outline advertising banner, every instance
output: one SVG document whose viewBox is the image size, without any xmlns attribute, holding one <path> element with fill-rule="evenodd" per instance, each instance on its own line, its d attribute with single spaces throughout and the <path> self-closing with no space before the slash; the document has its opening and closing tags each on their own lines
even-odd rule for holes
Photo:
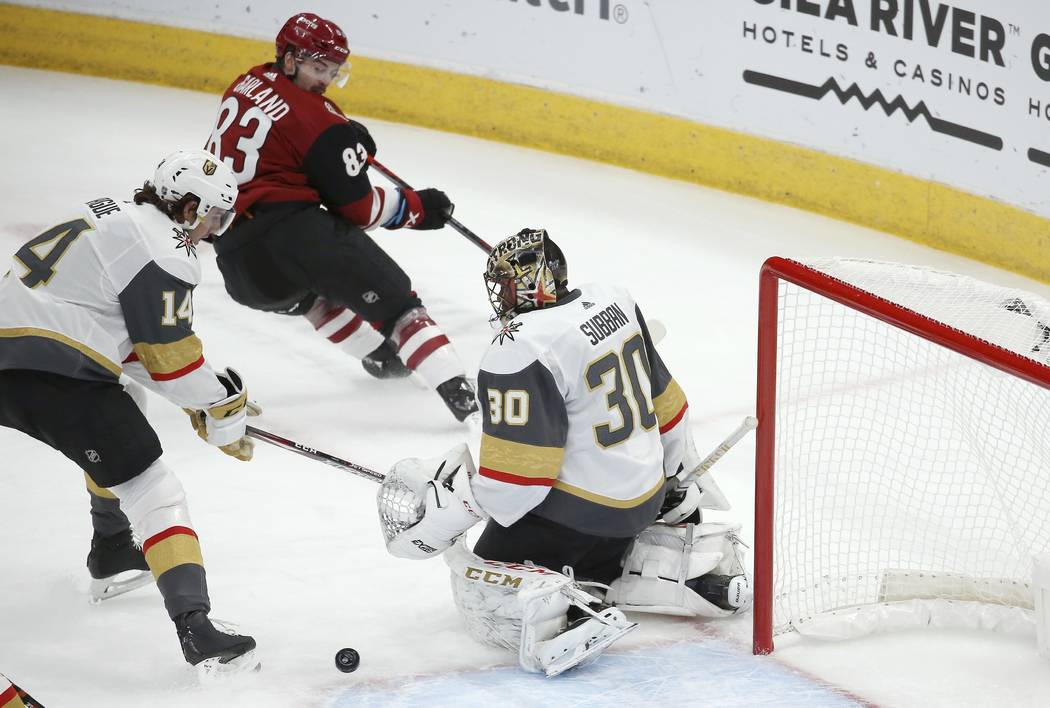
<svg viewBox="0 0 1050 708">
<path fill-rule="evenodd" d="M 314 0 L 309 9 L 342 24 L 350 39 L 352 53 L 531 85 L 753 134 L 861 161 L 944 184 L 1050 216 L 1050 4 L 1028 0 L 968 0 L 967 4 L 928 0 Z M 140 20 L 263 39 L 272 38 L 283 21 L 301 7 L 277 0 L 256 0 L 248 5 L 171 0 L 159 6 L 147 0 L 81 0 L 20 3 Z"/>
<path fill-rule="evenodd" d="M 718 69 L 683 92 L 685 113 L 727 126 L 853 158 L 998 199 L 1047 216 L 1050 211 L 1050 4 L 1015 0 L 969 2 L 964 6 L 929 0 L 745 0 L 720 13 L 724 32 L 705 32 L 703 65 L 714 66 L 716 56 L 723 57 Z M 701 98 L 702 91 L 722 99 L 716 104 Z"/>
</svg>

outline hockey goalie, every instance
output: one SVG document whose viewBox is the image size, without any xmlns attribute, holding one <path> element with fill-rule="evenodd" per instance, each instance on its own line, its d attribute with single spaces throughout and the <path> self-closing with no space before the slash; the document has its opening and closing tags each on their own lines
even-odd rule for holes
<svg viewBox="0 0 1050 708">
<path fill-rule="evenodd" d="M 498 330 L 482 362 L 477 385 L 484 421 L 477 468 L 465 444 L 436 459 L 409 458 L 395 464 L 378 493 L 378 505 L 387 548 L 393 555 L 418 560 L 442 554 L 451 570 L 453 596 L 471 634 L 480 641 L 516 651 L 522 668 L 552 676 L 595 659 L 605 648 L 637 626 L 625 617 L 624 610 L 714 618 L 726 617 L 750 607 L 751 593 L 735 524 L 701 522 L 702 508 L 726 510 L 730 507 L 710 474 L 692 475 L 699 463 L 689 430 L 687 401 L 655 348 L 642 313 L 626 289 L 606 284 L 587 284 L 570 291 L 564 254 L 544 230 L 526 229 L 497 244 L 488 259 L 485 276 Z M 472 551 L 465 546 L 464 533 L 480 521 L 486 523 Z"/>
</svg>

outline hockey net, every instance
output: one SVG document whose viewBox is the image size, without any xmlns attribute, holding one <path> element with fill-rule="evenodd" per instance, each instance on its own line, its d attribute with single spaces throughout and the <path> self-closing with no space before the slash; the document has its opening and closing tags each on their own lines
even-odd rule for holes
<svg viewBox="0 0 1050 708">
<path fill-rule="evenodd" d="M 1031 293 L 995 286 L 967 277 L 906 265 L 842 259 L 795 261 L 771 257 L 763 268 L 760 286 L 754 652 L 772 652 L 774 636 L 792 631 L 828 638 L 851 637 L 885 629 L 934 625 L 1009 630 L 1031 624 L 1033 555 L 1050 550 L 1050 340 L 1050 302 Z"/>
</svg>

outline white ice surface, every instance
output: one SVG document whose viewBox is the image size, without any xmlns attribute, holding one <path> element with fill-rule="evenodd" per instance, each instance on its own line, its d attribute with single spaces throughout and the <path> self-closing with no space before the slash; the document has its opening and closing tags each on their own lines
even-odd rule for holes
<svg viewBox="0 0 1050 708">
<path fill-rule="evenodd" d="M 774 660 L 749 656 L 750 617 L 709 625 L 670 618 L 642 618 L 642 627 L 592 669 L 551 682 L 520 677 L 507 654 L 475 644 L 462 632 L 452 605 L 444 563 L 394 560 L 383 549 L 375 517 L 372 484 L 273 447 L 259 446 L 253 463 L 239 463 L 198 441 L 177 409 L 154 397 L 150 415 L 166 449 L 165 456 L 186 487 L 207 566 L 215 616 L 234 621 L 257 638 L 265 669 L 232 684 L 198 686 L 181 659 L 173 628 L 153 587 L 93 607 L 86 602 L 89 520 L 81 476 L 65 458 L 26 436 L 0 428 L 0 669 L 49 706 L 224 706 L 476 704 L 487 689 L 503 705 L 568 704 L 813 705 L 788 665 L 833 683 L 864 701 L 887 705 L 1045 705 L 1050 699 L 1050 664 L 1038 659 L 1030 641 L 974 633 L 900 634 L 838 644 L 782 641 Z M 436 185 L 453 196 L 458 219 L 492 242 L 525 226 L 545 226 L 565 249 L 573 281 L 608 280 L 628 284 L 646 312 L 669 325 L 661 351 L 690 398 L 695 436 L 704 453 L 753 409 L 758 268 L 768 255 L 865 257 L 930 265 L 1050 295 L 1046 287 L 1012 274 L 865 229 L 739 196 L 560 156 L 400 125 L 367 121 L 380 147 L 379 158 L 419 187 Z M 68 75 L 0 67 L 0 251 L 5 254 L 66 215 L 69 206 L 101 195 L 128 198 L 166 152 L 203 144 L 218 104 L 216 96 Z M 435 395 L 409 382 L 377 382 L 301 321 L 247 310 L 228 300 L 208 246 L 201 247 L 205 281 L 197 291 L 195 324 L 213 364 L 238 366 L 252 394 L 266 409 L 258 425 L 379 470 L 403 456 L 433 456 L 464 437 Z M 381 232 L 376 237 L 405 267 L 435 318 L 447 329 L 468 368 L 475 367 L 489 340 L 488 308 L 480 276 L 484 255 L 448 228 L 440 232 Z M 750 537 L 753 443 L 750 437 L 718 464 L 716 474 Z M 361 651 L 362 667 L 350 676 L 334 671 L 333 654 L 345 645 Z M 766 685 L 783 674 L 780 697 Z"/>
</svg>

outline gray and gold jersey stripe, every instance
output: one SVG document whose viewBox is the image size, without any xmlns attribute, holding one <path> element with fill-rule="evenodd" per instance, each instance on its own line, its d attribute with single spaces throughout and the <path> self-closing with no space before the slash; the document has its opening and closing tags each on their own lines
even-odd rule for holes
<svg viewBox="0 0 1050 708">
<path fill-rule="evenodd" d="M 478 388 L 483 406 L 483 434 L 479 472 L 484 476 L 513 484 L 529 486 L 536 485 L 552 486 L 560 471 L 568 427 L 568 420 L 564 399 L 549 370 L 537 360 L 522 370 L 505 374 L 479 371 Z"/>
<path fill-rule="evenodd" d="M 48 371 L 86 380 L 112 381 L 119 378 L 121 371 L 120 365 L 79 341 L 58 332 L 36 327 L 17 327 L 13 328 L 0 328 L 0 370 L 15 369 L 28 369 Z"/>
<path fill-rule="evenodd" d="M 193 286 L 181 280 L 151 261 L 141 269 L 118 296 L 135 356 L 145 367 L 154 380 L 168 380 L 179 377 L 203 364 L 203 346 L 192 330 L 192 296 Z"/>
</svg>

